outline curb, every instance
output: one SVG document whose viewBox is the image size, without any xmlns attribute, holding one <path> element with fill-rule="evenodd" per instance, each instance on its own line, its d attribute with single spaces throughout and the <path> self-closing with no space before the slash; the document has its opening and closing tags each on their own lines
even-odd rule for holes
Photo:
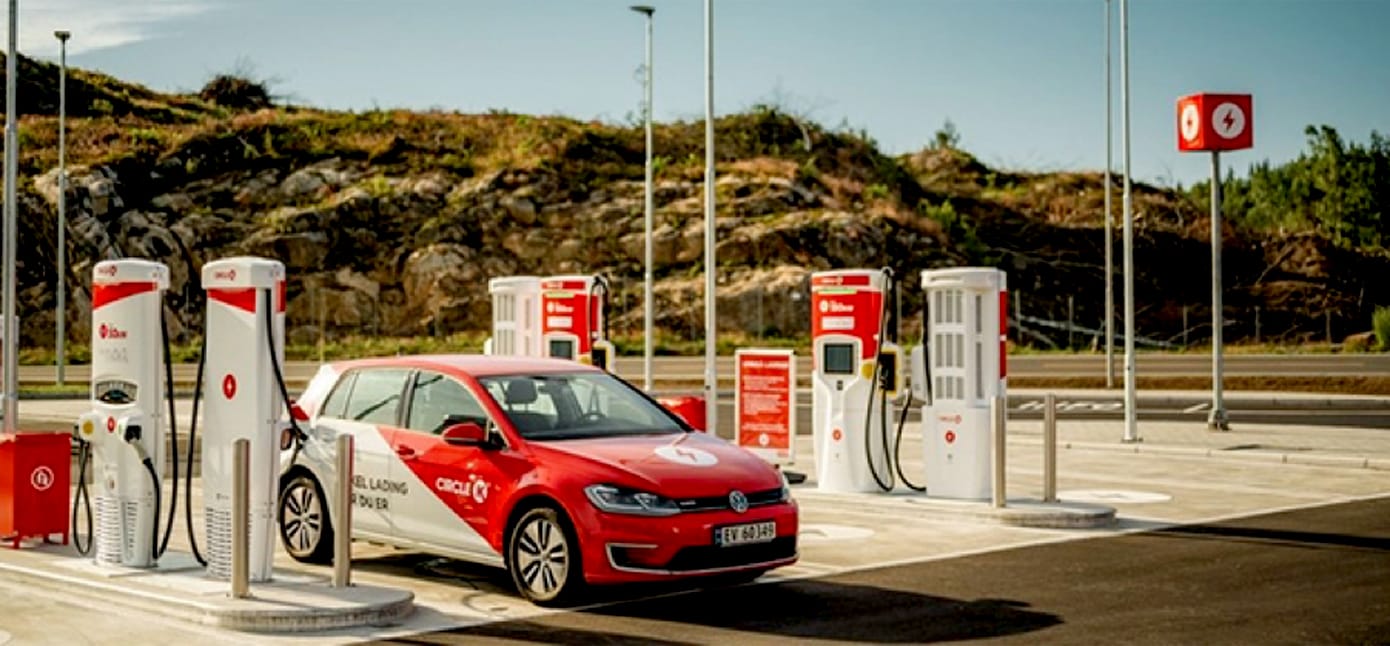
<svg viewBox="0 0 1390 646">
<path fill-rule="evenodd" d="M 347 605 L 336 607 L 315 606 L 303 600 L 275 601 L 270 598 L 304 593 L 289 588 L 309 587 L 328 591 L 335 590 L 324 584 L 290 584 L 277 590 L 264 584 L 252 587 L 252 596 L 247 599 L 220 598 L 223 604 L 193 599 L 173 593 L 164 593 L 103 581 L 92 580 L 78 575 L 52 572 L 33 567 L 0 562 L 0 571 L 42 588 L 67 595 L 80 595 L 93 600 L 207 626 L 253 633 L 298 633 L 395 624 L 410 616 L 415 611 L 414 592 L 392 588 L 352 585 L 355 596 L 371 598 L 360 602 L 333 600 Z"/>
<path fill-rule="evenodd" d="M 1176 456 L 1229 459 L 1300 465 L 1379 470 L 1390 470 L 1390 458 L 1373 458 L 1364 456 L 1315 454 L 1248 450 L 1235 451 L 1227 449 L 1179 446 L 1145 445 L 1141 442 L 1130 444 L 1119 444 L 1077 441 L 1058 441 L 1058 449 L 1085 450 L 1140 454 L 1145 453 Z M 1009 442 L 1041 447 L 1042 440 L 1034 438 L 1011 438 Z"/>
</svg>

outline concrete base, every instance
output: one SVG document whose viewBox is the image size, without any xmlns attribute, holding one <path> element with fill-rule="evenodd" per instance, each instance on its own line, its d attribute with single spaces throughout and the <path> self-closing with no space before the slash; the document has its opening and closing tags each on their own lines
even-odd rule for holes
<svg viewBox="0 0 1390 646">
<path fill-rule="evenodd" d="M 0 574 L 62 593 L 87 597 L 104 605 L 117 605 L 205 625 L 247 632 L 280 633 L 318 631 L 366 626 L 380 626 L 403 622 L 414 610 L 414 594 L 408 590 L 367 585 L 332 588 L 328 578 L 278 570 L 271 582 L 250 584 L 250 598 L 234 599 L 229 596 L 230 583 L 213 579 L 186 553 L 167 552 L 156 569 L 139 569 L 97 565 L 89 558 L 72 556 L 66 547 L 37 546 L 15 550 L 0 550 Z"/>
<path fill-rule="evenodd" d="M 832 509 L 838 506 L 860 510 L 872 509 L 887 514 L 904 514 L 915 518 L 949 521 L 968 521 L 1020 527 L 1070 529 L 1100 528 L 1113 525 L 1116 520 L 1116 509 L 1107 506 L 1075 502 L 1060 502 L 1046 503 L 1036 499 L 1009 498 L 1003 508 L 994 508 L 989 501 L 960 500 L 933 498 L 917 493 L 823 493 L 809 487 L 793 487 L 793 495 L 797 500 L 820 509 Z"/>
</svg>

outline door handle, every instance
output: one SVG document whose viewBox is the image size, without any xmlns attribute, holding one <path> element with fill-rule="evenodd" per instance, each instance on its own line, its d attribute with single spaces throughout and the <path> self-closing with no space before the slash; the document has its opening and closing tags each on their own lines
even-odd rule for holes
<svg viewBox="0 0 1390 646">
<path fill-rule="evenodd" d="M 403 459 L 413 459 L 417 456 L 417 452 L 412 448 L 408 446 L 397 446 L 396 451 L 397 455 Z"/>
</svg>

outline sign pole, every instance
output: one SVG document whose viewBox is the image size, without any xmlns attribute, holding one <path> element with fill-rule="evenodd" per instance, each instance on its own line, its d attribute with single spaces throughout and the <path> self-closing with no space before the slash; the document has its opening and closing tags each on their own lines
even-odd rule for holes
<svg viewBox="0 0 1390 646">
<path fill-rule="evenodd" d="M 1223 399 L 1223 318 L 1222 269 L 1221 259 L 1222 245 L 1221 208 L 1222 190 L 1220 182 L 1220 170 L 1219 151 L 1214 149 L 1211 153 L 1211 184 L 1210 192 L 1212 267 L 1212 394 L 1213 398 L 1208 423 L 1208 430 L 1230 430 Z"/>
<path fill-rule="evenodd" d="M 19 332 L 15 315 L 16 270 L 17 202 L 16 192 L 18 156 L 16 100 L 16 82 L 18 0 L 9 0 L 8 49 L 6 63 L 6 121 L 4 131 L 4 151 L 3 226 L 4 232 L 2 248 L 4 277 L 3 284 L 3 331 L 3 403 L 3 426 L 5 433 L 12 434 L 16 431 L 18 418 L 17 394 L 17 337 Z"/>
<path fill-rule="evenodd" d="M 1125 416 L 1123 436 L 1123 442 L 1140 442 L 1137 425 L 1137 411 L 1135 339 L 1136 330 L 1135 311 L 1135 272 L 1133 248 L 1133 228 L 1131 170 L 1128 22 L 1128 0 L 1120 0 L 1121 79 L 1123 182 L 1122 206 L 1123 212 L 1123 256 L 1125 325 L 1124 330 L 1124 366 Z"/>
</svg>

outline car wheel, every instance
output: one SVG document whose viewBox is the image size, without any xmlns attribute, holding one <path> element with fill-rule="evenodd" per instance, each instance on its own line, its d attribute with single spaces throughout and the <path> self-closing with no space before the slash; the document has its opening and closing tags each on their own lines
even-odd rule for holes
<svg viewBox="0 0 1390 646">
<path fill-rule="evenodd" d="M 509 535 L 507 560 L 513 581 L 522 596 L 533 603 L 544 606 L 561 605 L 574 597 L 583 585 L 582 564 L 577 540 L 567 520 L 557 511 L 549 507 L 539 507 L 524 514 L 516 523 Z"/>
<path fill-rule="evenodd" d="M 327 503 L 321 486 L 314 477 L 300 472 L 288 480 L 282 488 L 278 504 L 277 515 L 281 542 L 286 552 L 297 561 L 318 564 L 331 564 L 333 548 L 333 529 L 327 511 Z"/>
</svg>

